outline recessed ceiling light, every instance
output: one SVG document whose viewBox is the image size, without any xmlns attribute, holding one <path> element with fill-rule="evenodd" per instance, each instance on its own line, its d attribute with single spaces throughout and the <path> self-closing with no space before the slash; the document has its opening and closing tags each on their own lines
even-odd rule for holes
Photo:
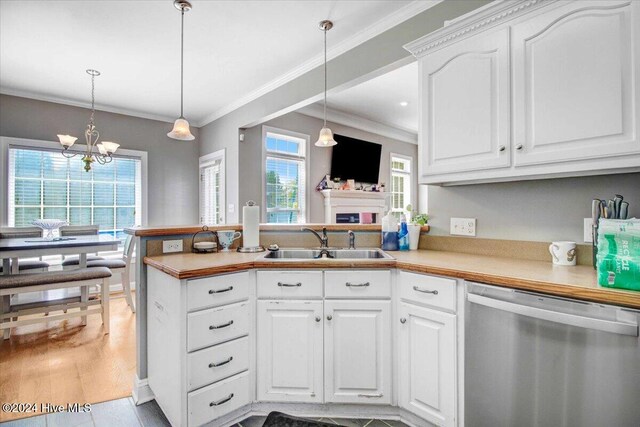
<svg viewBox="0 0 640 427">
<path fill-rule="evenodd" d="M 408 106 L 408 102 L 406 101 L 402 101 L 401 103 L 400 101 L 400 106 L 404 107 Z"/>
</svg>

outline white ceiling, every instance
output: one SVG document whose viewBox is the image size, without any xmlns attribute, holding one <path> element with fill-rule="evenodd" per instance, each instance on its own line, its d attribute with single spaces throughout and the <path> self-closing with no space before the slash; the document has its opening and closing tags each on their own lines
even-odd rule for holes
<svg viewBox="0 0 640 427">
<path fill-rule="evenodd" d="M 0 2 L 0 92 L 85 106 L 90 98 L 90 80 L 84 69 L 95 68 L 103 73 L 96 81 L 97 105 L 101 109 L 172 121 L 179 113 L 179 56 L 180 14 L 173 6 L 171 0 L 155 1 L 4 1 Z M 304 71 L 320 64 L 322 52 L 322 34 L 317 27 L 319 20 L 329 18 L 336 23 L 328 35 L 332 55 L 339 54 L 432 5 L 433 1 L 368 0 L 294 1 L 215 1 L 193 0 L 193 10 L 185 15 L 185 116 L 194 124 L 201 125 Z M 403 99 L 387 88 L 383 76 L 336 96 L 331 102 L 337 108 L 355 108 L 367 91 L 377 88 L 374 102 L 362 114 L 398 122 L 401 127 L 413 128 L 411 119 L 389 111 L 389 106 Z M 378 92 L 383 90 L 388 100 L 386 106 Z M 396 90 L 407 91 L 403 85 Z M 416 81 L 415 76 L 404 81 Z"/>
<path fill-rule="evenodd" d="M 346 113 L 412 133 L 417 135 L 418 129 L 418 75 L 417 62 L 407 65 L 348 89 L 328 96 L 327 104 L 330 109 Z M 407 102 L 407 106 L 402 106 L 400 102 Z"/>
</svg>

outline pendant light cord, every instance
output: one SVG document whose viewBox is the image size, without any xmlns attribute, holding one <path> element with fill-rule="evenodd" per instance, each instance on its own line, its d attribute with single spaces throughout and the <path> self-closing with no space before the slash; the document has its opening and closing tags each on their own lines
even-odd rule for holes
<svg viewBox="0 0 640 427">
<path fill-rule="evenodd" d="M 90 122 L 91 125 L 94 125 L 95 102 L 95 75 L 91 73 L 91 84 L 92 88 L 91 93 L 92 104 Z"/>
<path fill-rule="evenodd" d="M 183 113 L 183 84 L 184 56 L 184 9 L 182 9 L 181 12 L 181 90 L 181 107 L 180 118 L 184 118 Z"/>
<path fill-rule="evenodd" d="M 327 126 L 327 94 L 327 28 L 323 29 L 324 35 L 324 128 L 328 127 Z"/>
</svg>

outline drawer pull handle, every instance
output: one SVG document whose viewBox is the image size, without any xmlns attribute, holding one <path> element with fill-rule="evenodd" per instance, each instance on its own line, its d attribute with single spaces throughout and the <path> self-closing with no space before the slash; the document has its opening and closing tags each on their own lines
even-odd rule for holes
<svg viewBox="0 0 640 427">
<path fill-rule="evenodd" d="M 234 396 L 234 394 L 232 393 L 227 397 L 218 401 L 211 402 L 209 405 L 211 406 L 209 407 L 218 406 L 227 402 L 231 400 Z"/>
<path fill-rule="evenodd" d="M 417 286 L 413 286 L 413 290 L 417 291 L 418 292 L 431 294 L 436 295 L 438 295 L 438 290 L 430 290 L 422 289 Z"/>
<path fill-rule="evenodd" d="M 230 286 L 227 288 L 216 290 L 209 290 L 208 292 L 209 294 L 213 294 L 222 293 L 230 291 L 234 289 L 233 286 Z"/>
<path fill-rule="evenodd" d="M 300 282 L 298 282 L 294 284 L 288 283 L 279 282 L 276 284 L 280 287 L 299 287 L 303 284 Z"/>
<path fill-rule="evenodd" d="M 347 281 L 345 285 L 348 287 L 366 287 L 370 286 L 370 282 L 361 283 L 359 284 L 348 282 Z"/>
<path fill-rule="evenodd" d="M 209 364 L 209 368 L 219 367 L 227 364 L 233 360 L 233 358 L 232 356 L 227 359 L 227 360 L 217 363 L 211 363 Z"/>
<path fill-rule="evenodd" d="M 212 330 L 225 328 L 230 326 L 234 323 L 233 320 L 232 320 L 227 323 L 218 325 L 213 325 L 209 326 L 209 330 Z"/>
<path fill-rule="evenodd" d="M 371 398 L 379 398 L 383 397 L 383 394 L 381 393 L 377 393 L 379 394 L 358 394 L 358 397 Z"/>
</svg>

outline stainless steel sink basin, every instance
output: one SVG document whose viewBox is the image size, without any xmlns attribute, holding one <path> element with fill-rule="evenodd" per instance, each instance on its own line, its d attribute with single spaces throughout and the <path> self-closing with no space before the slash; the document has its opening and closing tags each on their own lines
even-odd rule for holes
<svg viewBox="0 0 640 427">
<path fill-rule="evenodd" d="M 320 249 L 280 249 L 280 250 L 268 253 L 264 255 L 264 259 L 297 259 L 304 260 L 325 258 L 342 259 L 394 259 L 380 249 L 327 249 L 325 257 L 321 257 L 322 253 Z"/>
</svg>

